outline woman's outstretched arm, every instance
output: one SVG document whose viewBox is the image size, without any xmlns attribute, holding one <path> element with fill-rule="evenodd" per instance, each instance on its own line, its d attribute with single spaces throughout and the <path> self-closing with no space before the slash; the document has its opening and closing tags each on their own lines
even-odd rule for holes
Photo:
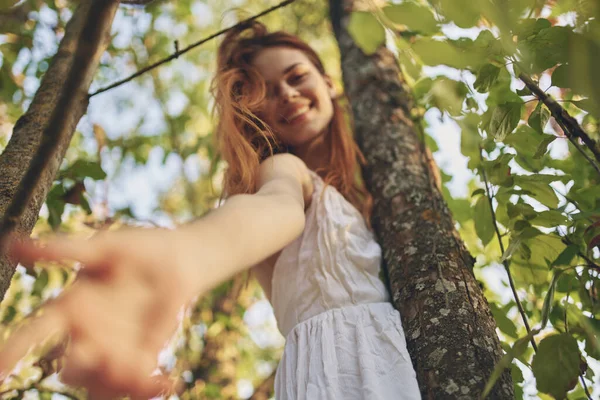
<svg viewBox="0 0 600 400">
<path fill-rule="evenodd" d="M 256 264 L 280 250 L 297 237 L 303 231 L 305 222 L 304 209 L 312 194 L 312 183 L 306 167 L 300 159 L 290 154 L 281 154 L 270 158 L 261 164 L 259 179 L 259 189 L 256 194 L 232 196 L 223 206 L 196 222 L 175 231 L 176 256 L 181 264 L 191 268 L 185 273 L 199 286 L 193 289 L 195 293 L 203 293 L 239 272 Z"/>
<path fill-rule="evenodd" d="M 134 398 L 149 398 L 171 389 L 171 383 L 164 377 L 150 377 L 157 364 L 157 355 L 177 327 L 177 316 L 181 307 L 193 298 L 281 249 L 302 232 L 304 225 L 304 199 L 310 199 L 312 189 L 308 172 L 302 161 L 292 155 L 278 155 L 267 160 L 260 167 L 259 191 L 255 194 L 232 196 L 225 205 L 196 222 L 171 231 L 156 229 L 135 229 L 101 234 L 91 240 L 53 239 L 43 248 L 27 243 L 14 246 L 14 254 L 27 264 L 40 259 L 57 261 L 69 259 L 79 261 L 84 265 L 75 282 L 58 297 L 46 303 L 38 316 L 14 332 L 6 343 L 0 345 L 0 381 L 31 348 L 51 335 L 70 336 L 70 348 L 66 354 L 61 379 L 70 385 L 88 387 L 90 398 L 109 399 L 127 394 Z"/>
</svg>

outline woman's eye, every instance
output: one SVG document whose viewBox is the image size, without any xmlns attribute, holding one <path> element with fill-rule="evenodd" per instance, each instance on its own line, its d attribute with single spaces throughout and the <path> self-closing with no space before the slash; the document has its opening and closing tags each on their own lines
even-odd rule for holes
<svg viewBox="0 0 600 400">
<path fill-rule="evenodd" d="M 303 79 L 307 74 L 306 73 L 303 73 L 294 75 L 290 78 L 290 82 L 297 83 L 302 81 Z"/>
</svg>

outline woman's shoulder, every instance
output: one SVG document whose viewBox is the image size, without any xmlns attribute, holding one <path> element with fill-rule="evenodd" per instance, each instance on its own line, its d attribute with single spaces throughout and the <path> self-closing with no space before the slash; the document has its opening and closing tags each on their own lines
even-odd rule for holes
<svg viewBox="0 0 600 400">
<path fill-rule="evenodd" d="M 283 153 L 271 156 L 262 161 L 259 169 L 258 188 L 262 187 L 266 182 L 278 178 L 291 177 L 301 186 L 306 210 L 312 201 L 312 196 L 314 189 L 314 185 L 311 172 L 301 158 L 289 153 Z"/>
</svg>

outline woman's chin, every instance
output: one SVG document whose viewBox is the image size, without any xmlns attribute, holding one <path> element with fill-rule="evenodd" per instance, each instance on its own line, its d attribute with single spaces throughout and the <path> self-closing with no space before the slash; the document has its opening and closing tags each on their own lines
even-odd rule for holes
<svg viewBox="0 0 600 400">
<path fill-rule="evenodd" d="M 300 138 L 296 137 L 291 147 L 296 151 L 300 153 L 312 148 L 317 147 L 322 143 L 326 135 L 322 132 L 318 133 L 311 133 L 304 135 Z"/>
</svg>

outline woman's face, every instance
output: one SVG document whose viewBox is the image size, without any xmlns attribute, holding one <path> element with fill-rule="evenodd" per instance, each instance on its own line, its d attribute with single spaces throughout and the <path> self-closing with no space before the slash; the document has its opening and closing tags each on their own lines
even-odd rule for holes
<svg viewBox="0 0 600 400">
<path fill-rule="evenodd" d="M 258 114 L 270 127 L 282 142 L 294 148 L 300 148 L 310 144 L 327 130 L 333 115 L 333 105 L 332 100 L 336 94 L 330 78 L 322 75 L 303 52 L 293 48 L 281 47 L 262 49 L 253 60 L 253 64 L 266 82 L 267 94 L 264 105 Z"/>
</svg>

